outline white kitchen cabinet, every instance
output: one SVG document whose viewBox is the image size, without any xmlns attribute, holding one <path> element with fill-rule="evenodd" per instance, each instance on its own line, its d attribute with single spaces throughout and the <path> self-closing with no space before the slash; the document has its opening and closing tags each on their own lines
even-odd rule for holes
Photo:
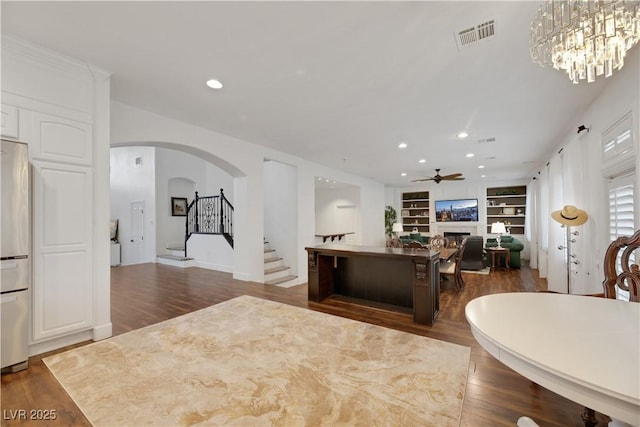
<svg viewBox="0 0 640 427">
<path fill-rule="evenodd" d="M 12 36 L 2 34 L 2 68 L 3 134 L 28 144 L 32 175 L 32 209 L 31 290 L 29 355 L 39 354 L 89 339 L 99 340 L 111 336 L 109 262 L 109 208 L 110 74 L 105 70 L 57 53 Z"/>
<path fill-rule="evenodd" d="M 51 161 L 89 165 L 92 163 L 92 125 L 77 121 L 42 113 L 34 113 L 32 119 L 33 139 L 30 145 L 32 158 Z"/>
<path fill-rule="evenodd" d="M 86 285 L 92 281 L 92 226 L 93 210 L 91 201 L 92 187 L 92 169 L 87 167 L 49 162 L 33 161 L 33 207 L 39 214 L 34 217 L 33 244 L 33 340 L 37 341 L 91 328 L 93 323 L 93 300 L 92 287 Z"/>
</svg>

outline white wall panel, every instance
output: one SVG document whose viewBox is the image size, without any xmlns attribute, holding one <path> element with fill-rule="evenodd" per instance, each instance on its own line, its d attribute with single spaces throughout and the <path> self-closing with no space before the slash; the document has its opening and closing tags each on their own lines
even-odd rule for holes
<svg viewBox="0 0 640 427">
<path fill-rule="evenodd" d="M 271 246 L 284 261 L 284 265 L 290 267 L 292 276 L 298 274 L 297 230 L 298 226 L 297 197 L 297 172 L 296 167 L 273 161 L 265 161 L 264 166 L 264 236 Z"/>
<path fill-rule="evenodd" d="M 12 138 L 17 139 L 19 136 L 18 118 L 19 112 L 17 107 L 2 104 L 0 112 L 0 134 L 4 137 Z"/>
</svg>

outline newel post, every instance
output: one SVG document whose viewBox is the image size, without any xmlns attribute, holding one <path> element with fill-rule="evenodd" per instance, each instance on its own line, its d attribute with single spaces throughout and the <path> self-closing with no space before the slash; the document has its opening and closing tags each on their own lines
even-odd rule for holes
<svg viewBox="0 0 640 427">
<path fill-rule="evenodd" d="M 220 217 L 219 215 L 220 221 L 220 233 L 224 234 L 224 219 L 223 202 L 225 199 L 222 187 L 220 190 Z"/>
<path fill-rule="evenodd" d="M 194 232 L 199 232 L 199 225 L 198 202 L 199 196 L 197 190 L 195 193 L 195 197 L 194 201 L 195 201 L 194 205 L 195 209 L 194 228 Z"/>
</svg>

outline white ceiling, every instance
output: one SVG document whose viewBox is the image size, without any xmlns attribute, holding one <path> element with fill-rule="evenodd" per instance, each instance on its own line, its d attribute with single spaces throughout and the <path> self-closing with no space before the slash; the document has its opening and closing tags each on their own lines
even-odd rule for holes
<svg viewBox="0 0 640 427">
<path fill-rule="evenodd" d="M 434 174 L 433 168 L 442 168 L 441 175 L 462 171 L 469 180 L 480 179 L 481 173 L 496 179 L 527 178 L 548 155 L 560 136 L 578 128 L 577 119 L 604 87 L 604 78 L 593 84 L 572 85 L 564 73 L 531 62 L 528 49 L 529 26 L 540 2 L 527 1 L 503 2 L 203 2 L 1 2 L 2 34 L 12 34 L 112 72 L 112 99 L 337 168 L 392 185 L 407 186 L 410 180 Z M 496 22 L 496 35 L 458 50 L 454 33 L 492 19 Z M 204 82 L 214 76 L 225 85 L 219 92 L 207 88 Z M 455 137 L 461 129 L 471 134 L 464 142 Z M 495 137 L 495 142 L 480 144 L 478 140 Z M 396 147 L 402 140 L 409 146 L 402 151 Z"/>
</svg>

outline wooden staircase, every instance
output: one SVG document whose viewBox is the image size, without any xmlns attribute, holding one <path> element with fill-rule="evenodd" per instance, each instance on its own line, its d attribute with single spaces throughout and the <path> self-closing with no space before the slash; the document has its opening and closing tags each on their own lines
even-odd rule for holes
<svg viewBox="0 0 640 427">
<path fill-rule="evenodd" d="M 298 276 L 291 275 L 290 267 L 284 265 L 283 258 L 279 257 L 275 249 L 272 249 L 266 239 L 264 242 L 264 276 L 265 284 L 269 285 L 273 285 L 281 287 L 289 287 L 294 286 L 297 284 L 295 280 Z"/>
</svg>

